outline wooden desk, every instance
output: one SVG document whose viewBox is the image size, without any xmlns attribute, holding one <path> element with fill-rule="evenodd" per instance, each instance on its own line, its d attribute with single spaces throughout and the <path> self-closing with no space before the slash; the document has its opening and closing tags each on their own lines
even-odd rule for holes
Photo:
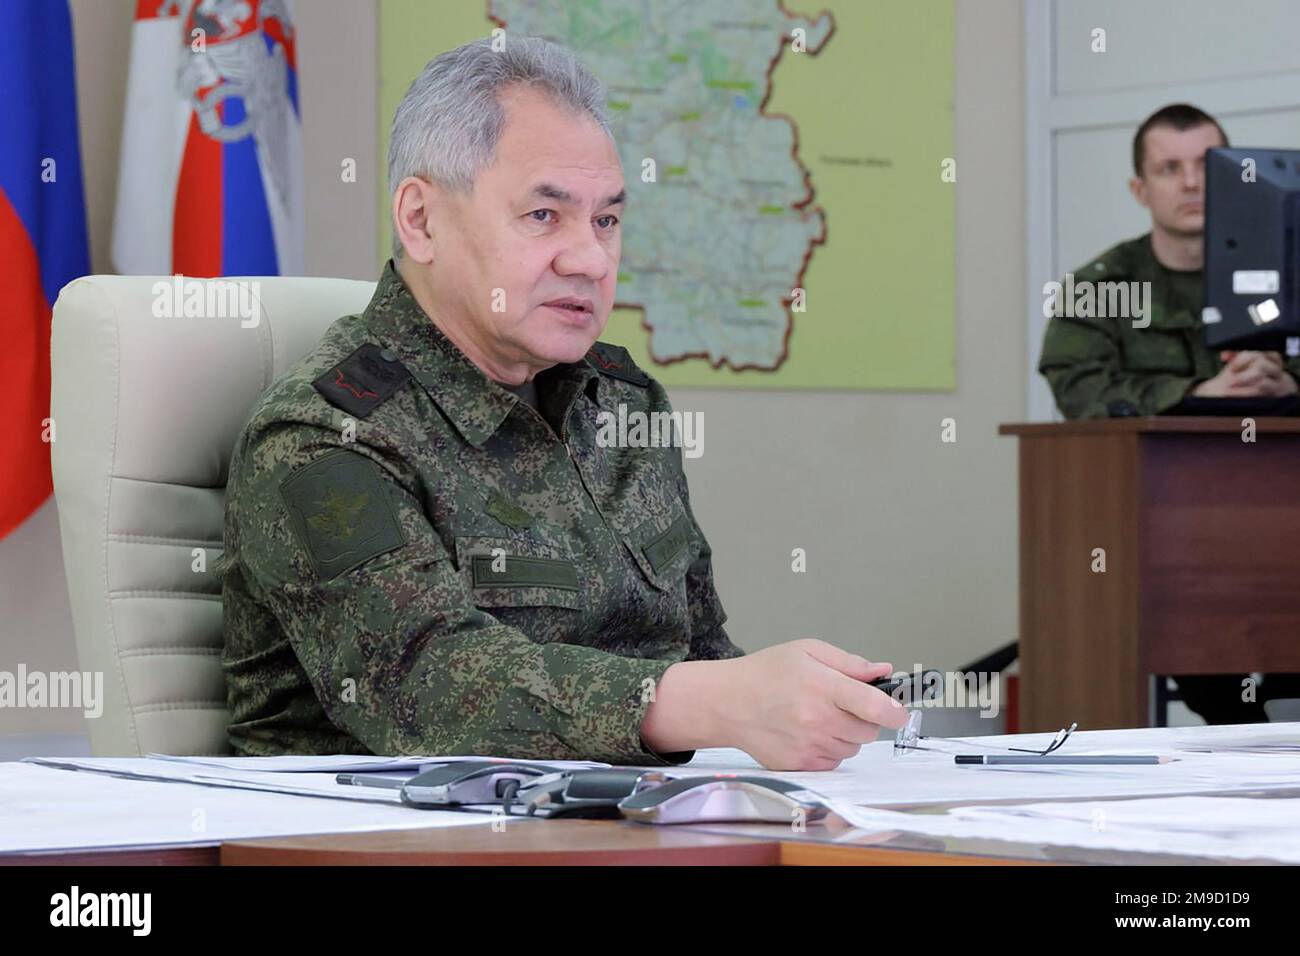
<svg viewBox="0 0 1300 956">
<path fill-rule="evenodd" d="M 1268 860 L 1220 859 L 1185 855 L 1022 843 L 976 838 L 940 837 L 892 830 L 864 831 L 833 820 L 796 832 L 787 824 L 701 824 L 660 827 L 620 820 L 545 820 L 514 817 L 499 830 L 481 826 L 233 840 L 219 846 L 0 854 L 0 865 L 228 865 L 269 865 L 578 866 L 605 865 L 858 866 L 1082 865 L 1136 865 L 1275 864 Z M 1300 787 L 1255 791 L 1234 791 L 1226 795 L 1264 799 L 1300 796 Z M 937 813 L 943 806 L 895 807 Z M 1038 798 L 997 803 L 1040 802 Z"/>
<path fill-rule="evenodd" d="M 659 827 L 625 821 L 512 819 L 498 832 L 484 826 L 287 837 L 228 841 L 220 846 L 5 854 L 0 856 L 0 865 L 392 865 L 460 866 L 471 865 L 697 865 L 756 866 L 803 865 L 961 865 L 1018 862 L 1038 855 L 1034 847 L 1004 847 L 997 853 L 946 852 L 942 841 L 891 833 L 864 837 L 854 843 L 829 843 L 845 830 L 810 827 L 807 840 L 792 841 L 789 825 L 726 825 Z"/>
<path fill-rule="evenodd" d="M 527 865 L 713 865 L 750 866 L 777 865 L 781 859 L 779 842 L 768 837 L 736 836 L 714 833 L 694 833 L 621 821 L 512 818 L 497 830 L 492 825 L 368 833 L 276 838 L 226 842 L 221 848 L 221 865 L 424 865 L 428 866 Z"/>
<path fill-rule="evenodd" d="M 1002 425 L 998 433 L 1019 438 L 1020 732 L 1052 731 L 1075 721 L 1088 730 L 1152 724 L 1150 688 L 1155 675 L 1300 671 L 1300 419 L 1257 419 L 1255 442 L 1244 442 L 1241 419 L 1152 417 L 1045 424 Z M 1094 549 L 1105 549 L 1105 573 L 1093 572 Z"/>
<path fill-rule="evenodd" d="M 861 843 L 834 844 L 827 842 L 846 832 L 846 827 L 809 826 L 806 840 L 790 841 L 791 827 L 785 824 L 751 825 L 652 826 L 628 821 L 588 820 L 515 820 L 498 832 L 482 827 L 237 841 L 222 845 L 222 865 L 675 865 L 779 866 L 784 865 L 954 865 L 1022 863 L 1013 856 L 975 855 L 945 852 L 941 842 L 913 848 L 890 846 L 887 841 L 900 835 L 867 836 Z"/>
<path fill-rule="evenodd" d="M 5 866 L 215 866 L 220 864 L 220 847 L 214 845 L 150 847 L 149 848 L 57 850 L 25 851 L 0 854 L 0 867 Z"/>
<path fill-rule="evenodd" d="M 156 865 L 160 866 L 379 865 L 469 866 L 591 865 L 864 866 L 1109 865 L 1275 864 L 1268 860 L 1225 859 L 972 839 L 944 838 L 893 831 L 851 833 L 844 825 L 812 826 L 797 836 L 785 824 L 705 824 L 664 828 L 623 821 L 514 820 L 500 833 L 485 827 L 390 831 L 229 841 L 221 846 L 8 854 L 0 855 L 0 866 L 63 865 L 87 866 Z"/>
</svg>

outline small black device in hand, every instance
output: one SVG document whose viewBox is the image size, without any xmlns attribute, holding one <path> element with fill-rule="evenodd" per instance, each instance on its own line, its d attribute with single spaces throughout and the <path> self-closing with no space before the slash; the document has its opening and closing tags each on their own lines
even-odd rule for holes
<svg viewBox="0 0 1300 956">
<path fill-rule="evenodd" d="M 921 699 L 927 681 L 933 691 L 942 693 L 942 677 L 939 671 L 930 671 L 906 673 L 897 676 L 883 677 L 869 682 L 870 686 L 877 688 L 892 698 L 904 704 L 915 703 Z M 899 692 L 901 688 L 906 688 L 905 694 Z"/>
</svg>

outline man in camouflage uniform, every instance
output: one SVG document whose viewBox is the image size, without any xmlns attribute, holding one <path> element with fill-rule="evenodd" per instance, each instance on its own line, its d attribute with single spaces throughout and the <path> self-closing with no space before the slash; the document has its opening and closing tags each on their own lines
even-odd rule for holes
<svg viewBox="0 0 1300 956">
<path fill-rule="evenodd" d="M 1150 283 L 1149 314 L 1100 317 L 1053 315 L 1047 327 L 1038 370 L 1049 382 L 1061 412 L 1069 419 L 1105 417 L 1126 405 L 1136 414 L 1157 414 L 1173 407 L 1189 395 L 1230 397 L 1277 396 L 1296 393 L 1300 359 L 1285 361 L 1275 352 L 1212 353 L 1206 344 L 1201 318 L 1204 214 L 1204 152 L 1228 143 L 1216 120 L 1194 107 L 1181 104 L 1163 108 L 1145 121 L 1134 136 L 1132 194 L 1152 215 L 1151 232 L 1113 247 L 1075 273 L 1074 283 Z"/>
<path fill-rule="evenodd" d="M 1133 148 L 1134 177 L 1129 184 L 1134 197 L 1152 213 L 1151 232 L 1114 246 L 1080 269 L 1071 283 L 1149 283 L 1148 314 L 1103 317 L 1053 314 L 1046 330 L 1039 367 L 1052 389 L 1058 406 L 1067 419 L 1094 418 L 1118 414 L 1152 415 L 1170 410 L 1188 396 L 1225 397 L 1272 397 L 1296 393 L 1300 359 L 1285 360 L 1278 353 L 1251 351 L 1213 353 L 1206 344 L 1202 320 L 1204 234 L 1204 156 L 1206 149 L 1228 145 L 1226 136 L 1214 118 L 1192 106 L 1178 103 L 1155 112 L 1136 132 Z M 1254 701 L 1242 701 L 1242 675 L 1197 675 L 1176 678 L 1186 704 L 1212 724 L 1266 721 L 1262 705 L 1266 698 L 1300 696 L 1300 675 L 1269 675 Z"/>
<path fill-rule="evenodd" d="M 476 42 L 433 60 L 396 112 L 390 158 L 395 252 L 363 315 L 344 317 L 259 400 L 233 452 L 228 488 L 223 581 L 231 741 L 237 753 L 493 754 L 521 758 L 582 758 L 638 764 L 683 763 L 699 746 L 738 746 L 769 766 L 797 769 L 831 768 L 904 715 L 894 701 L 864 683 L 891 670 L 817 641 L 795 641 L 746 656 L 728 637 L 711 569 L 711 550 L 691 510 L 680 447 L 607 447 L 600 430 L 613 417 L 671 413 L 666 392 L 619 348 L 596 341 L 614 303 L 624 185 L 596 83 L 565 50 L 539 40 L 509 38 L 505 53 Z M 466 159 L 466 139 L 487 144 L 485 155 Z"/>
</svg>

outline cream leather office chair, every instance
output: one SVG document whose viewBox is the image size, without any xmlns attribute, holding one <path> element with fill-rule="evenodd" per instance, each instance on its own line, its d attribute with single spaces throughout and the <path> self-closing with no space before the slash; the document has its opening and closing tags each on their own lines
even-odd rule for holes
<svg viewBox="0 0 1300 956">
<path fill-rule="evenodd" d="M 326 278 L 260 277 L 260 315 L 255 327 L 240 318 L 156 318 L 154 283 L 174 281 L 171 277 L 89 276 L 63 287 L 52 313 L 53 478 L 80 670 L 103 672 L 103 716 L 86 721 L 93 753 L 102 757 L 148 753 L 213 754 L 228 752 L 226 691 L 221 671 L 222 607 L 216 563 L 222 551 L 224 499 L 231 450 L 257 398 L 283 372 L 316 344 L 328 325 L 340 316 L 364 310 L 374 283 Z"/>
</svg>

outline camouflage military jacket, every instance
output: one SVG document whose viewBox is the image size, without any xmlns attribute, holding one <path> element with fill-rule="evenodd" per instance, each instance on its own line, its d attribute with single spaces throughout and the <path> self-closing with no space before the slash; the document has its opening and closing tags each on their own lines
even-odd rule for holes
<svg viewBox="0 0 1300 956">
<path fill-rule="evenodd" d="M 638 731 L 659 677 L 673 662 L 741 656 L 723 629 L 725 615 L 714 590 L 710 548 L 692 514 L 680 447 L 601 447 L 597 439 L 599 413 L 670 411 L 665 390 L 632 363 L 625 350 L 599 343 L 582 362 L 558 365 L 536 376 L 540 412 L 489 379 L 434 326 L 388 262 L 365 313 L 333 322 L 316 349 L 275 382 L 256 406 L 233 451 L 228 484 L 222 582 L 231 744 L 237 753 L 501 754 L 523 758 L 584 758 L 619 763 L 679 763 L 693 753 L 654 754 Z"/>
<path fill-rule="evenodd" d="M 1150 283 L 1149 312 L 1135 326 L 1132 316 L 1114 317 L 1055 315 L 1048 320 L 1039 367 L 1052 389 L 1058 406 L 1067 419 L 1107 417 L 1110 402 L 1127 401 L 1141 414 L 1156 414 L 1178 404 L 1193 386 L 1216 375 L 1223 367 L 1217 353 L 1206 345 L 1200 316 L 1203 299 L 1202 272 L 1180 272 L 1166 268 L 1154 257 L 1149 234 L 1113 246 L 1073 275 L 1073 283 Z M 1293 375 L 1300 375 L 1300 360 L 1290 358 L 1285 365 Z"/>
</svg>

